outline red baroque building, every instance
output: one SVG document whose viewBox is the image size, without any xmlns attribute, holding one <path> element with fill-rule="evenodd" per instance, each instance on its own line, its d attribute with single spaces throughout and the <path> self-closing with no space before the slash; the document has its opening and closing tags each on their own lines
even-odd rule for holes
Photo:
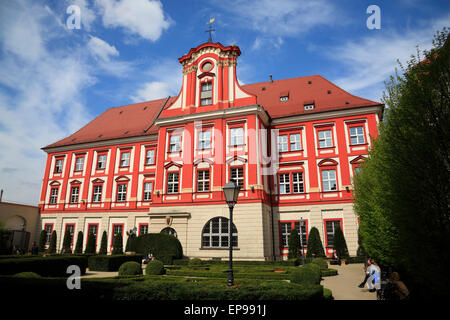
<svg viewBox="0 0 450 320">
<path fill-rule="evenodd" d="M 334 229 L 339 224 L 344 232 L 351 256 L 356 254 L 358 221 L 353 209 L 352 178 L 371 147 L 383 110 L 382 104 L 352 95 L 318 75 L 240 85 L 236 76 L 237 59 L 241 53 L 238 46 L 224 46 L 219 43 L 204 43 L 178 59 L 182 66 L 182 85 L 179 96 L 108 109 L 73 135 L 42 148 L 48 154 L 40 201 L 42 228 L 50 232 L 56 229 L 60 248 L 65 231 L 75 235 L 82 230 L 86 240 L 89 232 L 96 233 L 98 248 L 103 231 L 107 231 L 110 250 L 114 233 L 122 233 L 126 240 L 126 231 L 136 227 L 138 234 L 164 232 L 174 234 L 181 241 L 185 256 L 204 258 L 227 258 L 229 237 L 228 222 L 229 213 L 221 188 L 232 178 L 242 187 L 234 213 L 232 232 L 235 259 L 247 260 L 279 259 L 287 256 L 287 238 L 293 227 L 302 232 L 304 245 L 313 226 L 319 230 L 327 254 L 331 255 Z M 300 218 L 307 223 L 300 229 Z"/>
</svg>

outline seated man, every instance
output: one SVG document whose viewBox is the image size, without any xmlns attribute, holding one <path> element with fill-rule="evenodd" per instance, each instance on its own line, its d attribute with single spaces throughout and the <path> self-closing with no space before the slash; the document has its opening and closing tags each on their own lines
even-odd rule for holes
<svg viewBox="0 0 450 320">
<path fill-rule="evenodd" d="M 142 263 L 146 264 L 150 261 L 153 260 L 153 256 L 152 253 L 149 253 L 147 257 L 145 257 L 142 261 Z"/>
</svg>

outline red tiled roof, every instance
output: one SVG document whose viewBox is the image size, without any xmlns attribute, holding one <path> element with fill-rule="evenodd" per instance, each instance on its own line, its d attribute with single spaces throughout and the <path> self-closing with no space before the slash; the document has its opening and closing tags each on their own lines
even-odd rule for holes
<svg viewBox="0 0 450 320">
<path fill-rule="evenodd" d="M 354 96 L 335 85 L 319 75 L 315 75 L 281 80 L 277 80 L 245 85 L 241 86 L 244 90 L 257 96 L 257 103 L 263 106 L 272 118 L 277 118 L 303 114 L 345 109 L 368 106 L 380 105 L 381 103 Z M 83 143 L 138 136 L 157 134 L 157 126 L 151 126 L 167 99 L 160 99 L 125 106 L 110 108 L 73 134 L 68 137 L 47 146 L 43 149 Z M 314 103 L 314 109 L 310 111 L 305 111 L 303 105 Z M 280 102 L 280 96 L 289 96 L 288 101 Z M 165 106 L 175 101 L 176 97 L 171 97 Z"/>
</svg>

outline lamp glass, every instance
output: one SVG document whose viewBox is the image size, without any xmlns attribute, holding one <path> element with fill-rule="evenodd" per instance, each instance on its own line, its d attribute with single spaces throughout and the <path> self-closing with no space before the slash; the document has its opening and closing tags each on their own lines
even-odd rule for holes
<svg viewBox="0 0 450 320">
<path fill-rule="evenodd" d="M 225 197 L 226 202 L 230 205 L 230 204 L 234 204 L 238 201 L 237 200 L 239 193 L 240 188 L 235 181 L 232 180 L 223 187 L 223 190 Z"/>
</svg>

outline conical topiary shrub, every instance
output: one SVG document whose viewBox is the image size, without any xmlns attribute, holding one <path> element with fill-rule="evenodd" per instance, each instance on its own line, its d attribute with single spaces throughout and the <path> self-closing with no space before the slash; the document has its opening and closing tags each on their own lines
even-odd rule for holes
<svg viewBox="0 0 450 320">
<path fill-rule="evenodd" d="M 89 233 L 87 242 L 85 252 L 87 254 L 95 254 L 96 250 L 96 238 L 95 234 L 91 232 L 92 233 Z"/>
<path fill-rule="evenodd" d="M 63 240 L 63 244 L 62 253 L 72 253 L 71 249 L 72 237 L 70 233 L 71 232 L 65 232 Z"/>
<path fill-rule="evenodd" d="M 290 234 L 289 236 L 288 243 L 288 259 L 298 258 L 301 256 L 300 245 L 300 238 L 298 233 L 296 229 L 293 229 Z"/>
<path fill-rule="evenodd" d="M 335 230 L 333 241 L 334 249 L 339 260 L 340 259 L 344 259 L 348 258 L 349 255 L 347 246 L 346 241 L 344 237 L 344 235 L 339 225 L 338 225 Z"/>
<path fill-rule="evenodd" d="M 133 233 L 129 233 L 127 232 L 128 236 L 129 234 L 127 241 L 125 249 L 126 252 L 136 252 L 136 242 L 137 238 L 135 234 Z"/>
<path fill-rule="evenodd" d="M 107 234 L 105 230 L 102 235 L 100 248 L 99 253 L 101 255 L 106 255 L 107 253 Z"/>
<path fill-rule="evenodd" d="M 115 237 L 114 236 L 113 245 L 112 255 L 123 254 L 123 242 L 122 235 L 121 233 L 117 233 Z"/>
<path fill-rule="evenodd" d="M 51 253 L 56 253 L 57 234 L 56 231 L 53 231 L 50 240 L 50 244 L 48 249 L 48 253 L 53 254 Z"/>
<path fill-rule="evenodd" d="M 79 231 L 78 234 L 75 248 L 74 253 L 76 254 L 80 254 L 82 253 L 83 243 L 83 232 L 81 231 Z"/>
<path fill-rule="evenodd" d="M 316 227 L 312 227 L 309 234 L 307 246 L 307 252 L 306 256 L 309 257 L 325 257 L 325 253 L 324 250 L 320 236 L 318 229 Z"/>
<path fill-rule="evenodd" d="M 39 252 L 45 252 L 46 248 L 47 235 L 47 231 L 46 230 L 42 230 L 40 234 L 39 243 Z"/>
</svg>

